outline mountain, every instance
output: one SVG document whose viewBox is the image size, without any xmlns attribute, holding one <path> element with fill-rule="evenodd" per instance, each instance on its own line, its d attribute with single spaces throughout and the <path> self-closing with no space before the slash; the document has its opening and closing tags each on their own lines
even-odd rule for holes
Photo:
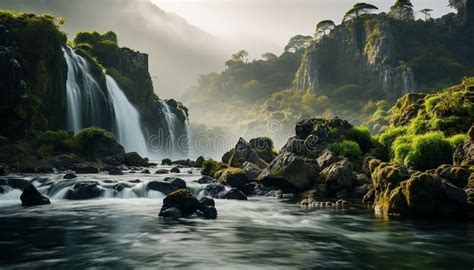
<svg viewBox="0 0 474 270">
<path fill-rule="evenodd" d="M 219 42 L 216 38 L 200 29 L 189 24 L 182 18 L 176 15 L 167 13 L 149 1 L 131 0 L 85 0 L 79 1 L 45 0 L 36 1 L 24 0 L 3 0 L 0 7 L 6 9 L 10 9 L 39 14 L 46 13 L 66 18 L 65 24 L 62 28 L 72 38 L 78 31 L 93 31 L 106 32 L 110 30 L 120 36 L 121 45 L 133 48 L 150 55 L 150 71 L 156 91 L 160 96 L 177 98 L 194 81 L 198 74 L 206 73 L 221 68 L 225 53 L 220 49 Z"/>
</svg>

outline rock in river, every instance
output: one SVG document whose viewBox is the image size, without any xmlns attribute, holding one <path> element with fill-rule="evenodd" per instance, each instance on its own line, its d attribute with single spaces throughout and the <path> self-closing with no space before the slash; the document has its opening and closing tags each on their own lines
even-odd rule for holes
<svg viewBox="0 0 474 270">
<path fill-rule="evenodd" d="M 23 192 L 20 197 L 23 206 L 34 206 L 39 205 L 50 204 L 50 202 L 49 198 L 39 193 L 39 192 L 35 187 L 34 185 L 30 184 L 23 191 Z"/>
</svg>

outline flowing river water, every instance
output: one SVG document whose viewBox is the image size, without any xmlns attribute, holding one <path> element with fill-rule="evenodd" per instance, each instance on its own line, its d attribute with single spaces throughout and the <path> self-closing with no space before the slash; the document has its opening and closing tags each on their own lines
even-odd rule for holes
<svg viewBox="0 0 474 270">
<path fill-rule="evenodd" d="M 165 195 L 155 191 L 146 191 L 146 182 L 173 175 L 185 179 L 193 193 L 199 196 L 202 186 L 192 182 L 200 177 L 198 170 L 193 170 L 193 174 L 186 173 L 165 175 L 130 173 L 120 176 L 113 176 L 105 174 L 81 175 L 75 180 L 62 180 L 62 174 L 40 175 L 19 175 L 6 177 L 32 180 L 41 192 L 49 195 L 52 199 L 51 205 L 23 208 L 19 199 L 21 192 L 14 189 L 0 196 L 0 269 L 16 268 L 39 269 L 75 268 L 82 269 L 91 267 L 121 269 L 139 268 L 240 269 L 304 269 L 308 268 L 329 269 L 359 269 L 400 268 L 423 269 L 429 268 L 446 269 L 472 269 L 474 265 L 474 224 L 465 222 L 427 220 L 423 221 L 385 219 L 374 216 L 370 210 L 363 206 L 354 204 L 344 209 L 332 208 L 304 209 L 289 201 L 270 197 L 250 197 L 248 201 L 216 200 L 217 220 L 206 220 L 198 218 L 173 221 L 157 217 Z M 106 191 L 103 198 L 79 201 L 63 199 L 66 190 L 75 183 L 83 180 L 97 180 Z M 134 178 L 143 181 L 118 192 L 113 192 L 109 187 L 119 182 L 130 183 Z"/>
</svg>

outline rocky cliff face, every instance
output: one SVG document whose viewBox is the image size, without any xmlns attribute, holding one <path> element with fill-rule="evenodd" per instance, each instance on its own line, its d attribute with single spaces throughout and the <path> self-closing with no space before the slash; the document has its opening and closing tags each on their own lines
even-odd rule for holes
<svg viewBox="0 0 474 270">
<path fill-rule="evenodd" d="M 300 89 L 319 91 L 338 87 L 347 84 L 356 84 L 379 92 L 381 97 L 397 97 L 407 93 L 416 91 L 415 75 L 409 66 L 396 65 L 394 60 L 398 58 L 396 48 L 397 40 L 393 32 L 393 27 L 389 21 L 384 19 L 381 15 L 377 16 L 373 15 L 369 20 L 358 20 L 354 22 L 348 22 L 338 26 L 328 35 L 313 44 L 308 50 L 296 75 L 295 86 Z"/>
</svg>

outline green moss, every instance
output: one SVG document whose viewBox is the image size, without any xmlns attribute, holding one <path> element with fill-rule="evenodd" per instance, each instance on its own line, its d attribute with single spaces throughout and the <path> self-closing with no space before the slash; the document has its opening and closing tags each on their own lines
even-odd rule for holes
<svg viewBox="0 0 474 270">
<path fill-rule="evenodd" d="M 348 140 L 357 142 L 357 143 L 360 147 L 360 148 L 363 153 L 367 153 L 373 146 L 373 142 L 368 128 L 364 126 L 360 126 L 358 127 L 354 127 L 350 129 L 345 131 L 345 136 Z"/>
<path fill-rule="evenodd" d="M 385 147 L 390 148 L 392 144 L 395 140 L 398 137 L 407 134 L 408 130 L 408 127 L 403 126 L 401 127 L 391 127 L 385 130 L 379 137 L 379 143 L 380 143 Z"/>
<path fill-rule="evenodd" d="M 456 134 L 458 135 L 454 135 L 448 138 L 448 141 L 455 147 L 459 145 L 464 143 L 468 138 L 466 134 Z"/>
<path fill-rule="evenodd" d="M 405 155 L 404 163 L 412 166 L 417 169 L 422 170 L 432 169 L 437 167 L 442 164 L 447 164 L 451 163 L 452 156 L 454 149 L 453 145 L 449 142 L 441 132 L 433 132 L 413 137 L 409 153 Z M 405 147 L 404 145 L 399 147 Z"/>
<path fill-rule="evenodd" d="M 358 143 L 353 141 L 344 140 L 339 143 L 329 144 L 328 149 L 338 155 L 346 157 L 351 161 L 351 163 L 357 167 L 361 167 L 362 153 Z"/>
<path fill-rule="evenodd" d="M 42 155 L 50 155 L 55 153 L 59 153 L 72 152 L 75 145 L 71 144 L 72 134 L 64 130 L 54 131 L 49 130 L 44 132 L 39 133 L 35 139 L 34 138 L 33 144 L 37 152 Z"/>
<path fill-rule="evenodd" d="M 207 160 L 203 163 L 203 165 L 201 171 L 202 174 L 205 175 L 213 177 L 216 173 L 217 172 L 228 167 L 227 165 L 221 162 L 216 161 L 211 159 Z"/>
<path fill-rule="evenodd" d="M 117 144 L 112 134 L 106 130 L 101 128 L 93 127 L 83 129 L 77 133 L 74 137 L 74 144 L 78 153 L 82 156 L 92 159 L 96 159 L 96 150 L 95 148 L 97 143 L 101 143 L 104 142 L 110 145 Z"/>
</svg>

